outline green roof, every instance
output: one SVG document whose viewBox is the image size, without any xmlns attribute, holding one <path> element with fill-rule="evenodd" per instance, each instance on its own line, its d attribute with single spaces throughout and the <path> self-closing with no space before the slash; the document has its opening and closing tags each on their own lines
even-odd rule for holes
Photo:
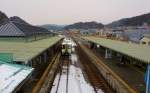
<svg viewBox="0 0 150 93">
<path fill-rule="evenodd" d="M 61 39 L 61 37 L 60 37 L 54 36 L 56 37 L 51 37 L 44 39 L 39 40 L 31 42 L 12 42 L 0 41 L 0 52 L 3 53 L 13 53 L 13 61 L 21 61 L 26 62 L 30 60 L 38 55 L 42 52 L 47 49 L 51 46 L 53 45 Z"/>
<path fill-rule="evenodd" d="M 11 53 L 0 53 L 0 61 L 3 61 L 7 63 L 12 63 L 13 61 L 13 54 Z"/>
<path fill-rule="evenodd" d="M 150 63 L 150 46 L 142 45 L 135 44 L 121 41 L 107 39 L 103 38 L 93 37 L 82 37 L 85 39 L 89 41 L 93 42 L 102 46 L 118 52 L 131 57 L 141 61 L 141 62 Z"/>
</svg>

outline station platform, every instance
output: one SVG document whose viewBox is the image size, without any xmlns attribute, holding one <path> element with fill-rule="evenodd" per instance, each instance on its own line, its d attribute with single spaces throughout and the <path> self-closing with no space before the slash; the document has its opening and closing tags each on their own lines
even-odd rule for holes
<svg viewBox="0 0 150 93">
<path fill-rule="evenodd" d="M 109 59 L 105 59 L 103 53 L 102 55 L 98 49 L 92 49 L 92 52 L 105 64 L 112 70 L 120 77 L 130 86 L 135 90 L 139 92 L 140 93 L 145 93 L 145 89 L 146 87 L 144 81 L 144 72 L 140 71 L 139 69 L 134 67 L 134 66 L 129 64 L 125 65 L 118 65 L 118 61 L 120 61 L 113 58 Z"/>
</svg>

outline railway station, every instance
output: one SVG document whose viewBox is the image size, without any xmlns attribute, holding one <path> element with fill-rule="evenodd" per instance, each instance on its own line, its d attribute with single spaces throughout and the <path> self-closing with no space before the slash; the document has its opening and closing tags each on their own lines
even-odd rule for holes
<svg viewBox="0 0 150 93">
<path fill-rule="evenodd" d="M 0 5 L 0 93 L 150 93 L 150 0 L 1 0 Z"/>
<path fill-rule="evenodd" d="M 0 88 L 0 93 L 144 93 L 149 90 L 149 78 L 150 74 L 148 70 L 150 66 L 148 66 L 150 61 L 150 50 L 149 46 L 133 44 L 122 41 L 93 36 L 73 35 L 69 34 L 69 32 L 56 34 L 44 28 L 25 23 L 23 22 L 21 23 L 15 20 L 11 20 L 4 24 L 0 25 Z"/>
<path fill-rule="evenodd" d="M 145 74 L 150 60 L 149 53 L 149 47 L 147 46 L 132 44 L 120 41 L 113 40 L 95 37 L 89 37 L 59 36 L 55 35 L 55 36 L 50 33 L 46 32 L 45 34 L 39 36 L 30 32 L 30 37 L 29 34 L 23 34 L 26 36 L 19 36 L 15 34 L 13 36 L 9 36 L 9 33 L 4 33 L 0 38 L 0 59 L 1 63 L 0 68 L 5 68 L 1 75 L 5 76 L 1 78 L 6 81 L 1 84 L 1 86 L 6 85 L 0 89 L 1 92 L 4 93 L 8 90 L 8 93 L 86 93 L 104 93 L 145 93 L 146 89 L 146 85 L 144 79 L 144 74 Z M 3 30 L 8 27 L 14 27 L 15 30 L 17 26 L 11 23 L 1 28 Z M 3 74 L 9 71 L 11 75 L 9 79 L 5 79 L 8 77 Z M 15 33 L 26 33 L 18 28 Z M 28 28 L 28 25 L 25 25 L 24 28 Z M 8 86 L 14 82 L 13 86 Z M 9 32 L 10 29 L 5 29 Z M 34 27 L 29 27 L 30 28 L 34 29 Z M 19 74 L 21 78 L 19 80 Z M 17 79 L 19 81 L 13 81 Z M 40 28 L 35 28 L 40 30 Z M 15 69 L 15 71 L 12 70 Z"/>
<path fill-rule="evenodd" d="M 10 90 L 8 85 L 0 90 L 3 93 L 6 91 L 11 91 L 7 93 L 86 93 L 103 93 L 144 93 L 146 90 L 146 85 L 144 81 L 144 74 L 146 73 L 147 65 L 149 62 L 148 52 L 146 52 L 149 48 L 144 47 L 126 43 L 127 42 L 116 41 L 112 41 L 108 39 L 99 38 L 93 37 L 68 37 L 52 36 L 48 36 L 48 37 L 32 41 L 25 42 L 15 41 L 16 40 L 10 41 L 4 39 L 0 41 L 1 46 L 0 47 L 0 52 L 1 68 L 6 68 L 6 71 L 2 72 L 3 73 L 7 71 L 15 68 L 17 70 L 9 73 L 13 75 L 15 74 L 17 79 L 19 74 L 25 69 L 27 73 L 23 78 L 15 82 L 21 82 L 10 88 L 13 88 Z M 134 51 L 138 48 L 139 51 Z M 3 79 L 7 77 L 6 75 Z M 14 78 L 9 80 L 16 79 Z M 143 53 L 145 56 L 143 57 Z"/>
</svg>

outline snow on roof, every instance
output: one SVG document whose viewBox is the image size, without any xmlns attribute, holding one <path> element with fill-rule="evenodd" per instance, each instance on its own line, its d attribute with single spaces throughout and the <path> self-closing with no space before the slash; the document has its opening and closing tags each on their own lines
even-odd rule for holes
<svg viewBox="0 0 150 93">
<path fill-rule="evenodd" d="M 0 93 L 12 93 L 25 79 L 30 75 L 33 70 L 34 69 L 29 67 L 17 65 L 13 64 L 9 64 L 3 63 L 0 62 Z"/>
</svg>

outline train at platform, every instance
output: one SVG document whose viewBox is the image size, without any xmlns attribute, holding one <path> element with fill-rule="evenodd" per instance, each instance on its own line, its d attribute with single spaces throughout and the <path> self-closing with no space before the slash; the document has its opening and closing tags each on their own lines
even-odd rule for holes
<svg viewBox="0 0 150 93">
<path fill-rule="evenodd" d="M 76 45 L 74 41 L 70 38 L 64 38 L 64 39 L 61 46 L 61 55 L 65 56 L 69 56 L 70 55 L 75 51 L 75 47 Z"/>
</svg>

